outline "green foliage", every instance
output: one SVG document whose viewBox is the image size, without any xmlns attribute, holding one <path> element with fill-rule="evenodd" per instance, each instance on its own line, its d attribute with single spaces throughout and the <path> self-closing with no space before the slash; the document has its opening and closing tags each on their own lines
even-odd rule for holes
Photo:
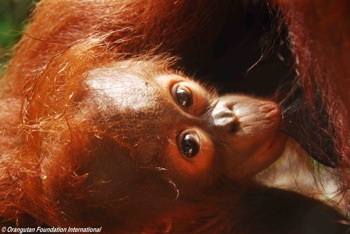
<svg viewBox="0 0 350 234">
<path fill-rule="evenodd" d="M 0 75 L 3 70 L 3 66 L 11 55 L 11 48 L 20 38 L 22 34 L 23 30 L 26 25 L 27 19 L 30 13 L 33 9 L 35 4 L 39 0 L 0 0 Z"/>
</svg>

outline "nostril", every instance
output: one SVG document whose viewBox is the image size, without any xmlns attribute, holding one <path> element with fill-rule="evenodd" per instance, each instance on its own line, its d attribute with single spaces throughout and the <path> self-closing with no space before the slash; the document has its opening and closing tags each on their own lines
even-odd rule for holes
<svg viewBox="0 0 350 234">
<path fill-rule="evenodd" d="M 237 132 L 239 129 L 239 122 L 237 121 L 238 122 L 234 122 L 230 124 L 230 132 Z"/>
</svg>

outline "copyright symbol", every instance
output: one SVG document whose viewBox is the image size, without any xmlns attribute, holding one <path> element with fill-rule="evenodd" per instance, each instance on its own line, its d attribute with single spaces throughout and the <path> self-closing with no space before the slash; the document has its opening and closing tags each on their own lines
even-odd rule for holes
<svg viewBox="0 0 350 234">
<path fill-rule="evenodd" d="M 6 233 L 6 227 L 2 227 L 1 231 L 4 233 L 5 231 Z"/>
</svg>

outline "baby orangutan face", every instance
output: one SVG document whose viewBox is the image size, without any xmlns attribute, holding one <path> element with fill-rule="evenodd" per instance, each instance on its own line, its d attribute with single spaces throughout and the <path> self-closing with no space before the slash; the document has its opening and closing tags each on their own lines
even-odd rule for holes
<svg viewBox="0 0 350 234">
<path fill-rule="evenodd" d="M 28 118 L 40 127 L 40 131 L 31 131 L 31 144 L 27 149 L 41 153 L 33 154 L 35 160 L 40 159 L 39 174 L 35 178 L 36 188 L 48 202 L 40 206 L 50 208 L 51 212 L 45 212 L 41 219 L 50 225 L 76 226 L 97 225 L 119 229 L 123 227 L 127 230 L 133 224 L 138 223 L 140 227 L 146 226 L 154 220 L 165 220 L 170 211 L 178 209 L 181 215 L 182 204 L 192 204 L 207 192 L 221 192 L 212 188 L 224 180 L 231 183 L 250 179 L 256 174 L 271 164 L 283 152 L 286 136 L 279 131 L 280 117 L 280 109 L 275 103 L 242 95 L 228 95 L 220 97 L 213 89 L 208 89 L 197 82 L 167 68 L 164 62 L 128 60 L 114 63 L 77 74 L 77 83 L 71 83 L 71 74 L 55 79 L 60 84 L 52 85 L 50 80 L 43 79 L 37 89 L 37 95 L 33 97 L 28 108 Z"/>
<path fill-rule="evenodd" d="M 258 99 L 242 95 L 228 95 L 220 97 L 213 91 L 209 91 L 197 82 L 183 76 L 174 73 L 149 62 L 142 62 L 126 61 L 90 71 L 86 82 L 90 94 L 86 105 L 94 114 L 93 119 L 97 125 L 102 124 L 105 132 L 110 132 L 113 138 L 126 144 L 137 161 L 163 168 L 173 173 L 182 180 L 201 178 L 200 181 L 213 175 L 224 174 L 234 180 L 248 179 L 268 166 L 282 153 L 286 137 L 282 132 L 278 131 L 281 117 L 278 105 L 270 101 Z"/>
</svg>

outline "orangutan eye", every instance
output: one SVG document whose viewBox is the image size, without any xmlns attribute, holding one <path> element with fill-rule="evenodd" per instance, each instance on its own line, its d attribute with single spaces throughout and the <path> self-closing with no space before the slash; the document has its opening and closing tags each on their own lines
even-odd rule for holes
<svg viewBox="0 0 350 234">
<path fill-rule="evenodd" d="M 177 103 L 179 105 L 183 108 L 186 109 L 190 109 L 193 103 L 193 96 L 189 88 L 180 84 L 179 85 L 175 85 L 173 88 L 172 93 L 174 99 Z"/>
<path fill-rule="evenodd" d="M 183 155 L 188 158 L 192 158 L 196 156 L 198 154 L 200 147 L 200 140 L 197 134 L 192 132 L 181 133 L 178 139 L 178 147 L 180 151 L 182 154 Z"/>
</svg>

